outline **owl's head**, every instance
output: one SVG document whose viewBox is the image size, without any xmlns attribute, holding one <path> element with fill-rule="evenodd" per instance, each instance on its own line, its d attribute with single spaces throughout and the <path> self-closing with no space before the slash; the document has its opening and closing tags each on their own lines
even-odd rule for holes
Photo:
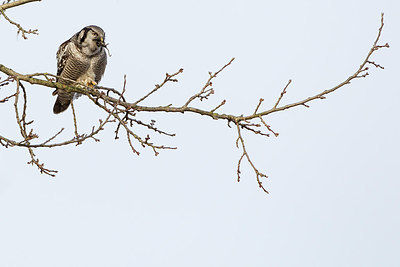
<svg viewBox="0 0 400 267">
<path fill-rule="evenodd" d="M 94 25 L 84 27 L 80 32 L 77 33 L 76 37 L 76 41 L 82 52 L 87 55 L 90 56 L 94 55 L 100 52 L 103 48 L 104 47 L 106 47 L 105 40 L 105 34 L 103 30 L 99 27 Z"/>
</svg>

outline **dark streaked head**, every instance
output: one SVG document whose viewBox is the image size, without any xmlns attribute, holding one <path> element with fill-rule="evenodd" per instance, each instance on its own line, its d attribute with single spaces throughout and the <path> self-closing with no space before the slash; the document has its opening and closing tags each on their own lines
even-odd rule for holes
<svg viewBox="0 0 400 267">
<path fill-rule="evenodd" d="M 105 42 L 105 34 L 103 30 L 99 27 L 94 25 L 84 27 L 80 32 L 79 31 L 76 35 L 76 42 L 78 46 L 85 55 L 91 56 L 98 53 L 102 50 L 102 48 L 106 46 Z"/>
</svg>

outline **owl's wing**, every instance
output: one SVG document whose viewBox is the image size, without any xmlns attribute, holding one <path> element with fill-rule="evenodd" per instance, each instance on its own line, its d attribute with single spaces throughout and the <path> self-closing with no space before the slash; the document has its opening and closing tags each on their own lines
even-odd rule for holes
<svg viewBox="0 0 400 267">
<path fill-rule="evenodd" d="M 56 57 L 57 57 L 57 76 L 60 76 L 67 63 L 67 60 L 69 56 L 68 47 L 69 42 L 70 44 L 70 40 L 67 40 L 59 46 Z M 58 82 L 58 77 L 57 80 Z"/>
</svg>

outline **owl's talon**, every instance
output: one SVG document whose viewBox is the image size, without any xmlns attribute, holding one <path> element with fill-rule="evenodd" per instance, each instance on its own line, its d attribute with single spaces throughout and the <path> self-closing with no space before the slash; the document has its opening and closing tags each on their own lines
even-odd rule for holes
<svg viewBox="0 0 400 267">
<path fill-rule="evenodd" d="M 87 84 L 88 87 L 94 88 L 97 84 L 95 81 L 88 81 Z"/>
</svg>

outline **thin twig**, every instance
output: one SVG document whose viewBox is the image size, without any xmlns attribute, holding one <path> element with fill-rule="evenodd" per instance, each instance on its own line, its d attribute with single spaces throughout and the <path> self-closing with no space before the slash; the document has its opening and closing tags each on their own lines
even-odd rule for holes
<svg viewBox="0 0 400 267">
<path fill-rule="evenodd" d="M 292 81 L 293 80 L 289 80 L 288 82 L 282 91 L 279 98 L 278 99 L 275 104 L 273 108 L 275 109 L 278 105 L 283 97 L 283 96 L 286 92 L 286 90 Z M 256 112 L 255 113 L 256 115 Z"/>
<path fill-rule="evenodd" d="M 166 76 L 164 80 L 161 84 L 156 84 L 154 89 L 152 90 L 144 96 L 135 102 L 134 101 L 133 106 L 135 106 L 139 103 L 146 99 L 151 95 L 157 91 L 161 88 L 168 82 L 178 82 L 178 80 L 173 78 L 175 77 L 184 71 L 183 70 L 181 67 L 181 69 L 174 73 L 175 74 L 170 75 L 167 73 L 166 72 Z"/>
<path fill-rule="evenodd" d="M 59 132 L 58 132 L 54 135 L 44 142 L 41 144 L 45 145 L 53 140 L 60 134 L 63 132 L 64 128 L 61 128 Z"/>
<path fill-rule="evenodd" d="M 0 103 L 5 103 L 6 102 L 11 98 L 16 96 L 16 93 L 15 93 L 7 97 L 5 97 L 5 98 L 0 100 Z"/>
<path fill-rule="evenodd" d="M 230 65 L 231 65 L 235 58 L 232 58 L 231 60 L 216 72 L 215 73 L 209 72 L 209 78 L 205 84 L 200 91 L 200 92 L 190 97 L 182 107 L 183 109 L 188 107 L 188 106 L 194 99 L 199 98 L 201 100 L 208 97 L 211 94 L 213 94 L 213 90 L 212 89 L 206 90 L 209 86 L 212 86 L 212 80 L 217 77 L 217 75 Z M 204 95 L 202 94 L 207 93 Z"/>
<path fill-rule="evenodd" d="M 73 102 L 73 100 L 71 100 L 71 108 L 73 116 L 74 127 L 74 131 L 76 139 L 78 140 L 80 139 L 80 135 L 78 133 L 77 121 L 76 116 L 75 110 Z M 81 142 L 83 141 L 78 141 L 76 144 L 77 146 L 83 143 Z"/>
<path fill-rule="evenodd" d="M 279 133 L 275 132 L 270 126 L 270 125 L 267 124 L 261 116 L 259 117 L 264 126 L 272 133 L 277 137 L 279 136 Z"/>
<path fill-rule="evenodd" d="M 226 103 L 226 100 L 223 100 L 220 104 L 210 111 L 212 113 L 213 113 L 222 106 Z"/>
<path fill-rule="evenodd" d="M 264 100 L 265 99 L 261 98 L 260 97 L 259 102 L 253 114 L 256 114 L 259 108 Z"/>
</svg>

